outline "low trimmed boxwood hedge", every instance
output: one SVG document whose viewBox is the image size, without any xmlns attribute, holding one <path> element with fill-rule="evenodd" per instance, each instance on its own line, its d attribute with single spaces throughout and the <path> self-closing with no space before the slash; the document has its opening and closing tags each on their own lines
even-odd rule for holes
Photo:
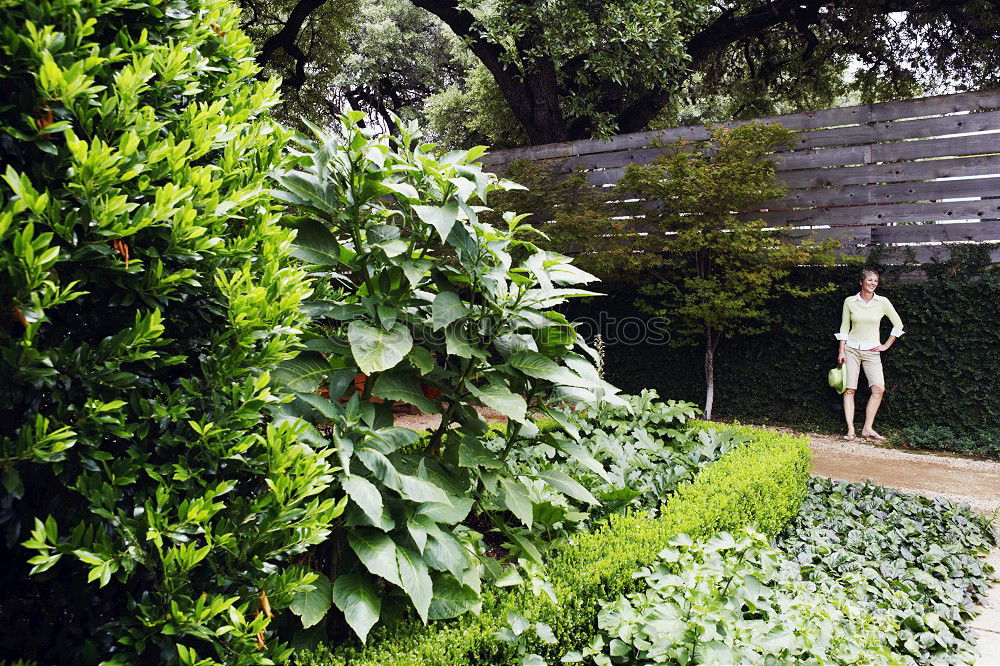
<svg viewBox="0 0 1000 666">
<path fill-rule="evenodd" d="M 599 601 L 631 591 L 638 585 L 631 574 L 653 562 L 672 537 L 683 532 L 697 538 L 723 531 L 733 532 L 752 524 L 772 538 L 796 515 L 807 491 L 809 456 L 808 439 L 740 426 L 730 426 L 751 435 L 752 442 L 729 451 L 715 463 L 703 469 L 692 481 L 681 484 L 656 519 L 639 512 L 611 516 L 600 528 L 577 537 L 574 544 L 560 551 L 547 566 L 559 605 L 524 588 L 512 591 L 489 590 L 484 592 L 482 613 L 424 626 L 413 620 L 373 631 L 367 646 L 349 645 L 298 652 L 296 660 L 300 666 L 404 666 L 430 666 L 516 663 L 519 659 L 515 646 L 502 642 L 495 634 L 507 626 L 507 612 L 516 612 L 531 622 L 542 621 L 551 627 L 558 642 L 548 645 L 534 635 L 526 636 L 528 650 L 555 662 L 567 651 L 583 647 L 596 632 Z"/>
</svg>

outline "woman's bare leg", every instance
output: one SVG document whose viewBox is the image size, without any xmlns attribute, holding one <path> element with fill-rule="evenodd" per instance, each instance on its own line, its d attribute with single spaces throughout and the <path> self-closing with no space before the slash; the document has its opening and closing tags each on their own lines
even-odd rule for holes
<svg viewBox="0 0 1000 666">
<path fill-rule="evenodd" d="M 872 437 L 878 439 L 885 439 L 881 435 L 876 432 L 873 427 L 873 422 L 881 403 L 884 392 L 884 387 L 880 386 L 871 386 L 871 395 L 866 406 L 866 417 L 864 426 L 862 430 L 862 436 L 867 437 Z"/>
<path fill-rule="evenodd" d="M 854 399 L 855 389 L 846 389 L 843 395 L 843 405 L 846 423 L 847 423 L 847 437 L 852 439 L 855 435 L 854 421 L 855 411 L 855 401 Z"/>
</svg>

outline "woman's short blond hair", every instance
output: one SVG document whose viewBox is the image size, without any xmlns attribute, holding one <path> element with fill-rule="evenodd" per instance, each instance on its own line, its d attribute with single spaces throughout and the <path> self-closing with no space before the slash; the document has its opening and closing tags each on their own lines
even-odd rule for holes
<svg viewBox="0 0 1000 666">
<path fill-rule="evenodd" d="M 863 283 L 869 275 L 873 275 L 877 278 L 879 277 L 879 273 L 873 269 L 867 268 L 861 271 L 859 279 L 859 283 Z"/>
</svg>

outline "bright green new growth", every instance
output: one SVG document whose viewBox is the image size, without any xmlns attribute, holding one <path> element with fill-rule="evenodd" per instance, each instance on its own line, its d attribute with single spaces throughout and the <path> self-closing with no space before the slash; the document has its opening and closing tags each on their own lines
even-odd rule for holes
<svg viewBox="0 0 1000 666">
<path fill-rule="evenodd" d="M 296 442 L 300 424 L 265 425 L 261 411 L 280 400 L 269 388 L 269 371 L 294 354 L 303 317 L 298 305 L 311 291 L 303 273 L 287 264 L 292 232 L 279 227 L 263 178 L 281 157 L 286 135 L 263 115 L 276 101 L 276 82 L 257 82 L 252 46 L 236 27 L 236 11 L 224 1 L 53 0 L 49 2 L 6 2 L 0 23 L 5 63 L 0 79 L 8 103 L 1 112 L 3 181 L 0 196 L 0 459 L 4 489 L 0 520 L 13 547 L 2 552 L 5 594 L 18 615 L 2 618 L 10 632 L 58 662 L 75 653 L 86 661 L 249 664 L 282 661 L 291 653 L 267 628 L 272 615 L 279 615 L 316 575 L 291 560 L 327 535 L 327 526 L 343 507 L 325 494 L 335 469 L 323 453 Z M 57 640 L 38 630 L 48 616 L 71 628 Z M 16 631 L 25 618 L 32 620 L 31 630 Z M 27 581 L 27 557 L 36 577 Z"/>
</svg>

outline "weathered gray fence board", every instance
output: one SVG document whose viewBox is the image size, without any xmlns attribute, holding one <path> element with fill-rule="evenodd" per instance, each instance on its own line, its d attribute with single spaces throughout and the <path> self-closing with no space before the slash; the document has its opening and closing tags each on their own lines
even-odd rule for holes
<svg viewBox="0 0 1000 666">
<path fill-rule="evenodd" d="M 951 198 L 984 197 L 1000 196 L 1000 176 L 991 178 L 984 178 L 871 185 L 858 185 L 841 188 L 829 188 L 802 190 L 791 190 L 786 197 L 763 203 L 760 208 L 777 209 L 782 208 L 840 206 L 870 203 L 906 203 Z"/>
<path fill-rule="evenodd" d="M 777 122 L 792 130 L 807 130 L 894 120 L 968 111 L 1000 109 L 1000 90 L 921 98 L 914 100 L 848 107 L 753 119 L 762 123 Z M 681 140 L 698 141 L 707 139 L 707 132 L 701 125 L 623 135 L 607 140 L 584 140 L 498 151 L 485 155 L 482 161 L 486 165 L 500 165 L 523 159 L 536 160 L 561 158 L 596 153 L 647 148 L 653 140 L 665 144 Z M 744 120 L 719 124 L 726 127 L 733 127 L 750 121 Z"/>
<path fill-rule="evenodd" d="M 985 176 L 1000 176 L 1000 154 L 986 157 L 971 157 L 929 160 L 919 162 L 834 168 L 806 169 L 780 173 L 779 180 L 791 189 L 815 189 L 841 186 L 916 181 L 924 181 L 941 178 Z M 624 173 L 624 168 L 586 172 L 588 182 L 596 186 L 616 184 Z"/>
<path fill-rule="evenodd" d="M 1000 127 L 1000 111 L 984 112 L 897 121 L 880 122 L 873 124 L 803 131 L 796 134 L 796 144 L 794 150 L 835 146 L 848 146 L 917 138 L 939 137 L 945 135 L 994 130 Z"/>
<path fill-rule="evenodd" d="M 783 225 L 868 225 L 886 223 L 937 221 L 970 219 L 989 219 L 1000 218 L 1000 199 L 974 201 L 850 206 L 821 209 L 808 209 L 785 211 L 751 212 L 744 213 L 739 216 L 749 219 L 761 219 L 776 226 Z"/>
<path fill-rule="evenodd" d="M 1000 241 L 1000 220 L 967 223 L 941 224 L 917 224 L 882 226 L 871 228 L 871 238 L 873 242 L 882 243 L 950 242 L 963 241 L 985 242 L 990 241 Z"/>
<path fill-rule="evenodd" d="M 1000 175 L 1000 154 L 983 157 L 973 157 L 938 159 L 906 163 L 897 163 L 826 169 L 813 169 L 784 172 L 779 178 L 782 183 L 791 188 L 804 189 L 876 183 L 902 182 L 954 177 Z"/>
<path fill-rule="evenodd" d="M 775 154 L 776 169 L 785 171 L 824 167 L 839 167 L 872 163 L 944 157 L 952 157 L 996 153 L 1000 152 L 1000 133 L 994 133 L 957 137 L 915 140 L 873 145 L 815 149 Z M 663 148 L 644 148 L 634 150 L 573 156 L 562 160 L 549 160 L 539 161 L 540 165 L 549 168 L 555 173 L 567 173 L 574 169 L 616 169 L 632 164 L 648 164 L 666 152 Z"/>
</svg>

